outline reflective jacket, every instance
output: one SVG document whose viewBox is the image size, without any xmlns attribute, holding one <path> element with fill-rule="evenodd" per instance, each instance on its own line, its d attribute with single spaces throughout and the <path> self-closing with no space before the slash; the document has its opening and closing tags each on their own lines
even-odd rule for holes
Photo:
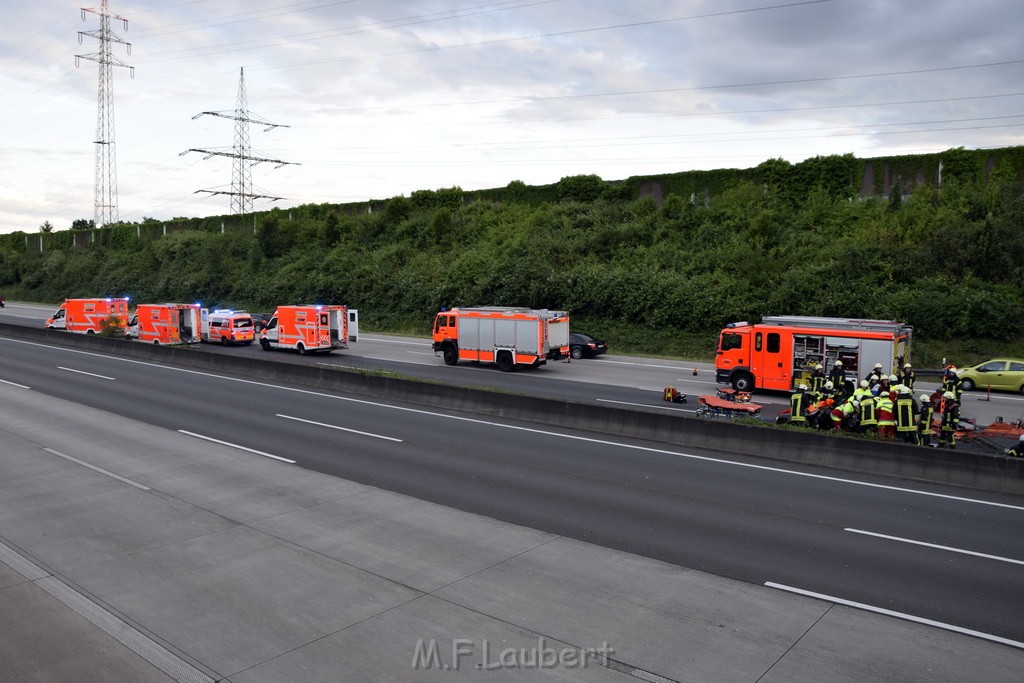
<svg viewBox="0 0 1024 683">
<path fill-rule="evenodd" d="M 959 407 L 956 402 L 947 399 L 940 428 L 944 432 L 950 432 L 955 431 L 959 422 Z"/>
<path fill-rule="evenodd" d="M 894 405 L 887 392 L 880 395 L 875 399 L 876 407 L 876 414 L 878 422 L 878 426 L 895 426 Z"/>
<path fill-rule="evenodd" d="M 895 402 L 895 411 L 897 430 L 899 432 L 912 432 L 916 430 L 915 418 L 918 412 L 916 401 L 910 396 L 902 396 Z"/>
<path fill-rule="evenodd" d="M 931 403 L 927 403 L 921 408 L 918 426 L 919 433 L 923 436 L 926 436 L 931 434 L 933 426 L 934 410 Z"/>
<path fill-rule="evenodd" d="M 790 396 L 791 418 L 791 422 L 806 422 L 807 395 L 804 391 L 798 390 Z"/>
<path fill-rule="evenodd" d="M 876 409 L 875 400 L 868 398 L 860 402 L 860 423 L 861 427 L 873 427 L 877 426 Z"/>
</svg>

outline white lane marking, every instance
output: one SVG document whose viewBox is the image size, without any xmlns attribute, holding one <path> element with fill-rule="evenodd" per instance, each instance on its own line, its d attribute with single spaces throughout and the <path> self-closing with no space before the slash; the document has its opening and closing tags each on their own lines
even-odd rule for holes
<svg viewBox="0 0 1024 683">
<path fill-rule="evenodd" d="M 1 383 L 21 388 L 26 389 L 31 389 L 28 386 L 9 381 L 4 380 L 0 380 L 0 384 Z"/>
<path fill-rule="evenodd" d="M 50 448 L 43 448 L 42 450 L 102 474 L 133 486 L 142 490 L 151 490 L 149 487 L 106 470 L 71 456 Z"/>
<path fill-rule="evenodd" d="M 389 362 L 397 362 L 407 364 L 427 365 L 430 366 L 437 365 L 437 363 L 428 363 L 416 361 L 389 358 L 369 356 L 363 356 L 362 358 L 369 360 L 375 360 Z"/>
<path fill-rule="evenodd" d="M 1005 557 L 987 554 L 949 546 L 936 544 L 873 532 L 851 528 L 843 529 L 848 532 L 916 545 L 958 553 L 989 559 L 1012 563 L 1020 565 L 1024 565 L 1024 561 Z"/>
<path fill-rule="evenodd" d="M 387 436 L 324 423 L 314 421 L 282 414 L 276 414 L 277 417 L 333 429 L 349 432 L 362 435 L 391 441 L 401 443 L 402 439 Z"/>
<path fill-rule="evenodd" d="M 115 378 L 70 368 L 61 366 L 58 366 L 58 370 L 59 369 L 71 372 L 90 376 L 107 380 L 114 381 Z"/>
<path fill-rule="evenodd" d="M 381 338 L 376 338 L 360 336 L 360 341 L 370 341 L 386 343 L 402 344 L 409 345 L 426 346 L 431 344 L 430 340 L 419 341 L 397 340 Z"/>
<path fill-rule="evenodd" d="M 766 581 L 765 586 L 776 589 L 880 614 L 934 627 L 999 643 L 1020 649 L 1024 649 L 1024 642 L 1017 641 L 986 633 L 950 624 L 870 605 L 780 584 Z"/>
<path fill-rule="evenodd" d="M 0 337 L 7 341 L 42 347 L 57 351 L 63 351 L 99 357 L 109 361 L 118 361 L 209 378 L 213 378 L 353 403 L 453 420 L 498 427 L 585 442 L 669 455 L 696 460 L 835 482 L 989 506 L 1024 511 L 1024 506 L 1014 505 L 979 499 L 848 479 L 770 466 L 736 461 L 675 451 L 549 431 L 414 408 L 386 404 L 374 401 L 334 395 L 295 387 L 277 385 L 137 360 L 103 355 L 98 353 L 52 346 L 39 343 Z"/>
<path fill-rule="evenodd" d="M 84 618 L 99 628 L 176 681 L 187 683 L 213 683 L 213 679 L 198 669 L 189 664 L 100 605 L 76 590 L 6 545 L 0 542 L 0 560 Z"/>
<path fill-rule="evenodd" d="M 682 412 L 696 412 L 696 409 L 685 409 L 672 406 L 666 406 L 646 404 L 599 398 L 595 400 L 599 402 L 635 406 Z"/>
<path fill-rule="evenodd" d="M 688 370 L 692 370 L 692 366 L 688 367 L 676 365 L 661 365 L 649 363 L 612 360 L 606 357 L 599 360 L 603 364 L 618 364 L 645 367 L 649 367 L 659 369 L 667 369 L 675 371 Z M 712 371 L 714 368 L 710 368 L 705 371 Z M 700 370 L 705 368 L 698 367 L 699 371 Z"/>
<path fill-rule="evenodd" d="M 236 444 L 211 437 L 179 429 L 178 432 L 194 437 L 252 453 L 269 458 L 292 464 L 296 464 L 296 461 L 261 451 Z"/>
</svg>

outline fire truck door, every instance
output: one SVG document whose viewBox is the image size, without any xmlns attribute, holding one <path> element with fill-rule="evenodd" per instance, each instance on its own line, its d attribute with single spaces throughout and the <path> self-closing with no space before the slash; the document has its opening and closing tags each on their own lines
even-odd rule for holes
<svg viewBox="0 0 1024 683">
<path fill-rule="evenodd" d="M 764 340 L 763 353 L 761 357 L 761 384 L 764 388 L 777 389 L 789 389 L 792 375 L 792 336 L 769 331 L 764 333 Z"/>
</svg>

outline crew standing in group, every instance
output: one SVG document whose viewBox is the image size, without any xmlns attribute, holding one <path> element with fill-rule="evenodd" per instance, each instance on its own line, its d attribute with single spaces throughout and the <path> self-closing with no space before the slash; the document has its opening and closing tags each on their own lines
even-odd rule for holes
<svg viewBox="0 0 1024 683">
<path fill-rule="evenodd" d="M 959 405 L 956 399 L 954 392 L 946 390 L 943 395 L 944 402 L 940 430 L 939 448 L 945 448 L 956 449 L 955 433 L 960 420 L 959 409 Z"/>
<path fill-rule="evenodd" d="M 933 426 L 934 408 L 930 396 L 923 392 L 920 397 L 921 403 L 918 425 L 918 437 L 920 445 L 930 446 Z"/>
<path fill-rule="evenodd" d="M 895 404 L 896 433 L 901 441 L 917 445 L 918 441 L 918 426 L 916 421 L 920 411 L 910 389 L 905 386 L 900 386 L 898 395 Z"/>
</svg>

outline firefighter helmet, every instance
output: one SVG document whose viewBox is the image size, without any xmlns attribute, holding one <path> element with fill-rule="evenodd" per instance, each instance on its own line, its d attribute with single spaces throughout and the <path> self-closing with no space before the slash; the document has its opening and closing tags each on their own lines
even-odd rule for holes
<svg viewBox="0 0 1024 683">
<path fill-rule="evenodd" d="M 904 364 L 904 369 L 910 369 L 912 366 L 909 362 Z"/>
<path fill-rule="evenodd" d="M 882 363 L 878 362 L 880 363 L 875 363 L 874 368 L 876 369 L 880 369 L 883 367 Z"/>
<path fill-rule="evenodd" d="M 948 400 L 949 399 L 955 399 L 955 394 L 951 391 L 947 391 L 943 393 L 943 398 Z"/>
<path fill-rule="evenodd" d="M 834 362 L 834 366 L 837 367 L 842 367 L 843 365 L 843 364 L 841 360 L 837 360 Z"/>
<path fill-rule="evenodd" d="M 929 403 L 931 402 L 931 398 L 928 394 L 924 393 L 922 393 L 920 397 L 921 401 L 924 403 Z"/>
<path fill-rule="evenodd" d="M 832 389 L 834 386 L 832 382 L 831 381 L 827 381 L 824 385 L 824 388 L 827 389 Z"/>
<path fill-rule="evenodd" d="M 802 383 L 797 386 L 798 391 L 799 390 L 804 391 L 808 390 L 808 386 L 806 384 Z"/>
<path fill-rule="evenodd" d="M 889 375 L 888 380 L 890 383 L 894 383 L 898 381 L 898 378 L 894 375 Z"/>
<path fill-rule="evenodd" d="M 869 387 L 869 384 L 867 380 L 861 380 L 859 385 L 861 388 L 865 388 L 865 389 Z"/>
</svg>

